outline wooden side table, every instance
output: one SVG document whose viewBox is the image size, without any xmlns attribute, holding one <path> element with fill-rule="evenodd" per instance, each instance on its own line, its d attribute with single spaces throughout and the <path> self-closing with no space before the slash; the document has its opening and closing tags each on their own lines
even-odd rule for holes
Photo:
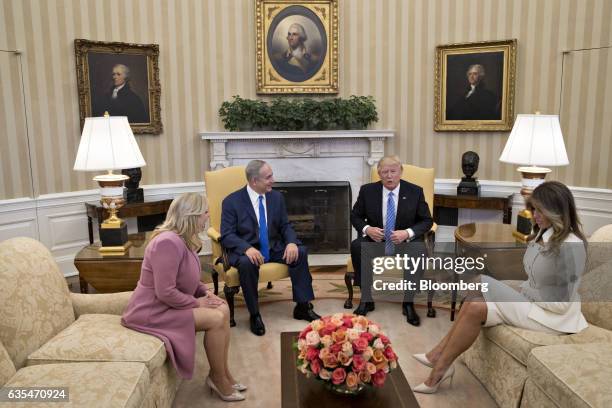
<svg viewBox="0 0 612 408">
<path fill-rule="evenodd" d="M 468 257 L 486 256 L 486 268 L 484 272 L 498 280 L 526 280 L 527 276 L 523 267 L 523 257 L 526 250 L 527 244 L 516 240 L 512 234 L 513 226 L 508 224 L 482 223 L 468 223 L 455 228 L 455 256 Z M 453 290 L 451 296 L 451 321 L 454 320 L 457 292 Z M 457 273 L 453 273 L 453 279 L 456 283 L 458 279 Z"/>
<path fill-rule="evenodd" d="M 88 283 L 98 292 L 105 293 L 128 291 L 133 290 L 136 286 L 139 278 L 146 245 L 152 232 L 129 234 L 129 240 L 133 243 L 124 255 L 102 255 L 98 250 L 101 244 L 97 243 L 86 246 L 77 253 L 74 262 L 75 266 L 79 272 L 82 293 L 88 293 Z M 203 272 L 211 275 L 216 295 L 218 292 L 218 274 L 212 267 L 210 255 L 201 255 L 200 259 L 202 266 Z"/>
<path fill-rule="evenodd" d="M 138 217 L 138 232 L 143 232 L 151 230 L 157 225 L 163 221 L 170 205 L 173 199 L 155 200 L 145 200 L 144 202 L 128 203 L 119 209 L 118 214 L 120 218 Z M 88 229 L 90 245 L 94 242 L 93 226 L 92 219 L 96 218 L 99 224 L 108 217 L 108 212 L 98 202 L 92 203 L 85 203 L 88 220 Z"/>
<path fill-rule="evenodd" d="M 434 219 L 438 224 L 442 207 L 445 208 L 460 209 L 458 208 L 471 209 L 498 210 L 503 212 L 503 222 L 510 225 L 512 214 L 512 202 L 513 194 L 508 195 L 496 193 L 483 193 L 478 196 L 447 194 L 434 194 L 434 208 L 433 212 Z M 455 216 L 455 220 L 454 225 L 457 225 Z"/>
</svg>

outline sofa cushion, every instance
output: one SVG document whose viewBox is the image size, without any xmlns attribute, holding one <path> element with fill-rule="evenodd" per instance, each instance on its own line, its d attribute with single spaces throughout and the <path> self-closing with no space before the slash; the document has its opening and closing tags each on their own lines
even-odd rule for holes
<svg viewBox="0 0 612 408">
<path fill-rule="evenodd" d="M 37 241 L 29 238 L 15 238 L 0 242 L 0 340 L 4 345 L 16 368 L 21 368 L 25 363 L 26 357 L 74 321 L 74 314 L 69 295 L 68 286 L 54 259 L 46 247 Z"/>
<path fill-rule="evenodd" d="M 589 322 L 593 324 L 607 329 L 612 331 L 612 262 L 606 262 L 591 270 L 582 277 L 581 284 L 579 290 L 582 302 L 581 307 L 582 313 Z"/>
<path fill-rule="evenodd" d="M 590 325 L 579 333 L 567 335 L 557 335 L 523 329 L 505 325 L 500 325 L 483 329 L 483 334 L 490 340 L 512 356 L 526 366 L 529 353 L 536 347 L 561 344 L 578 344 L 598 342 L 605 342 L 612 343 L 612 332 L 596 326 Z"/>
<path fill-rule="evenodd" d="M 14 365 L 2 343 L 0 341 L 0 387 L 5 383 L 14 375 L 16 371 Z"/>
<path fill-rule="evenodd" d="M 528 359 L 528 372 L 530 378 L 538 388 L 561 407 L 612 407 L 612 390 L 609 385 L 612 374 L 612 348 L 610 344 L 601 343 L 599 344 L 559 345 L 534 349 Z"/>
<path fill-rule="evenodd" d="M 27 407 L 59 407 L 63 406 L 78 407 L 135 407 L 141 407 L 146 395 L 150 390 L 150 383 L 149 374 L 144 363 L 114 362 L 101 363 L 93 362 L 91 363 L 73 363 L 40 365 L 21 369 L 7 382 L 6 387 L 68 387 L 69 404 L 47 403 L 28 403 Z"/>
<path fill-rule="evenodd" d="M 57 335 L 28 357 L 27 365 L 45 364 L 66 362 L 105 361 L 119 362 L 123 361 L 140 362 L 145 364 L 150 372 L 163 365 L 166 357 L 166 351 L 163 342 L 156 337 L 129 329 L 120 324 L 121 315 L 87 314 L 81 316 L 78 320 Z"/>
</svg>

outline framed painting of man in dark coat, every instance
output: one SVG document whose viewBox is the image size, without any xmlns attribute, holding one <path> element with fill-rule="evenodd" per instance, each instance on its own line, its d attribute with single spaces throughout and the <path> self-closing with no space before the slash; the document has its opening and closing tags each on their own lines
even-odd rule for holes
<svg viewBox="0 0 612 408">
<path fill-rule="evenodd" d="M 276 93 L 338 93 L 338 0 L 256 0 L 257 50 L 256 54 L 257 78 L 257 92 L 265 94 Z"/>
<path fill-rule="evenodd" d="M 511 130 L 513 122 L 514 100 L 514 92 L 516 77 L 516 40 L 498 41 L 446 45 L 437 47 L 436 58 L 435 102 L 435 117 L 434 130 L 439 131 L 504 131 Z"/>
<path fill-rule="evenodd" d="M 126 116 L 134 133 L 160 134 L 162 130 L 160 114 L 160 94 L 158 60 L 159 50 L 156 44 L 145 45 L 110 42 L 102 42 L 77 39 L 75 43 L 78 88 L 81 125 L 83 125 L 85 117 L 103 116 L 107 111 L 110 116 Z"/>
</svg>

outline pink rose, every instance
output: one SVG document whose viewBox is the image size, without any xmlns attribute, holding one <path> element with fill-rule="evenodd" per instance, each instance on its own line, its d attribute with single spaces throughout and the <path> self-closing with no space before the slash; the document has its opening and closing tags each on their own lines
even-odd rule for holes
<svg viewBox="0 0 612 408">
<path fill-rule="evenodd" d="M 366 332 L 362 332 L 360 336 L 361 338 L 365 338 L 367 340 L 368 344 L 371 342 L 374 337 L 375 336 L 370 333 Z"/>
<path fill-rule="evenodd" d="M 336 328 L 335 324 L 330 321 L 330 322 L 325 323 L 324 327 L 321 330 L 321 335 L 325 336 L 326 335 L 331 335 L 336 329 Z"/>
<path fill-rule="evenodd" d="M 317 359 L 313 359 L 310 364 L 310 368 L 313 373 L 313 374 L 318 375 L 321 370 L 322 366 L 321 360 Z"/>
<path fill-rule="evenodd" d="M 312 331 L 312 327 L 309 325 L 301 331 L 298 337 L 300 339 L 305 339 L 308 332 Z"/>
<path fill-rule="evenodd" d="M 380 370 L 376 371 L 372 376 L 372 384 L 377 387 L 382 387 L 384 384 L 386 377 L 386 375 L 384 371 Z"/>
<path fill-rule="evenodd" d="M 365 338 L 361 337 L 360 337 L 353 342 L 353 348 L 355 352 L 360 353 L 364 352 L 368 346 L 368 342 Z"/>
<path fill-rule="evenodd" d="M 383 350 L 385 347 L 385 346 L 380 338 L 378 338 L 374 340 L 373 345 L 374 348 L 377 349 Z"/>
<path fill-rule="evenodd" d="M 317 358 L 319 354 L 319 350 L 314 347 L 310 347 L 307 349 L 306 356 L 306 360 L 311 361 L 312 361 Z"/>
<path fill-rule="evenodd" d="M 385 350 L 384 351 L 384 356 L 390 361 L 395 361 L 397 360 L 397 356 L 391 346 L 387 346 Z"/>
<path fill-rule="evenodd" d="M 372 362 L 367 362 L 366 365 L 366 370 L 372 375 L 376 373 L 377 369 L 375 365 L 376 364 L 370 363 Z"/>
<path fill-rule="evenodd" d="M 339 343 L 335 343 L 330 346 L 330 351 L 335 354 L 339 353 L 342 349 L 342 344 Z"/>
<path fill-rule="evenodd" d="M 390 342 L 389 338 L 385 335 L 384 334 L 380 334 L 379 337 L 381 341 L 382 341 L 384 345 L 388 345 Z"/>
<path fill-rule="evenodd" d="M 353 357 L 353 367 L 354 371 L 360 372 L 360 371 L 364 370 L 365 366 L 366 366 L 366 362 L 361 355 L 355 354 Z"/>
<path fill-rule="evenodd" d="M 350 317 L 345 317 L 341 320 L 343 320 L 343 326 L 347 328 L 352 328 L 353 326 L 352 318 Z"/>
<path fill-rule="evenodd" d="M 320 337 L 318 333 L 314 331 L 311 331 L 306 334 L 306 345 L 309 346 L 318 346 L 320 342 Z"/>
<path fill-rule="evenodd" d="M 332 373 L 332 383 L 338 385 L 344 382 L 346 378 L 346 371 L 342 368 L 336 368 Z"/>
</svg>

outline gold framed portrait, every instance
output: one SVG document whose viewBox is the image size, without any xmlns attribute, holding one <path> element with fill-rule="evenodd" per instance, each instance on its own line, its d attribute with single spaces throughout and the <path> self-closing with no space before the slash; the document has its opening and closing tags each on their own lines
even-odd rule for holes
<svg viewBox="0 0 612 408">
<path fill-rule="evenodd" d="M 517 39 L 444 45 L 436 47 L 435 82 L 434 131 L 508 131 L 512 129 L 514 118 L 514 101 L 516 78 L 516 55 Z"/>
<path fill-rule="evenodd" d="M 136 134 L 160 134 L 163 129 L 161 118 L 159 68 L 158 62 L 159 46 L 155 44 L 136 44 L 117 42 L 107 42 L 76 39 L 75 46 L 77 81 L 81 129 L 86 117 L 103 116 L 106 111 L 112 116 L 127 116 L 132 130 Z"/>
<path fill-rule="evenodd" d="M 256 0 L 256 46 L 257 94 L 323 94 L 338 93 L 338 0 L 320 0 L 300 1 L 278 0 Z"/>
</svg>

